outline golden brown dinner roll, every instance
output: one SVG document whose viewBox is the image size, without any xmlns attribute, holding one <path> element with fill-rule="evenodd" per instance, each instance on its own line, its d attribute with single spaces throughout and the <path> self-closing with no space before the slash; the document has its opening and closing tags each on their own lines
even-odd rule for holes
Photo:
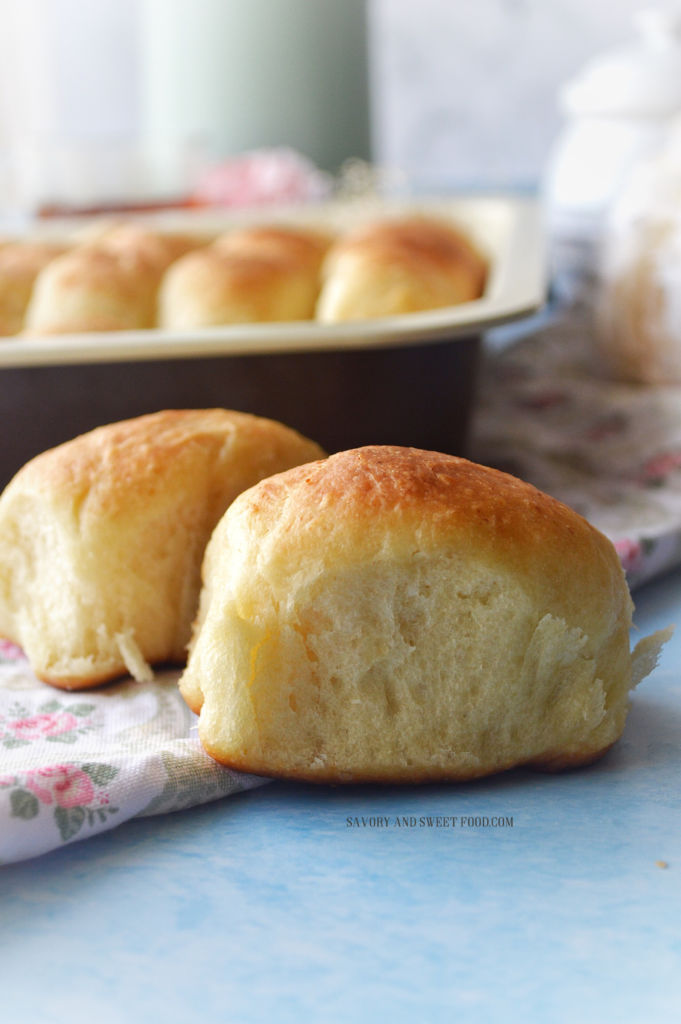
<svg viewBox="0 0 681 1024">
<path fill-rule="evenodd" d="M 59 687 L 76 690 L 129 672 L 137 678 L 148 678 L 151 663 L 183 660 L 198 599 L 202 553 L 215 523 L 236 495 L 265 476 L 321 456 L 319 447 L 281 424 L 255 416 L 218 409 L 192 411 L 165 411 L 102 427 L 40 455 L 18 472 L 0 498 L 0 635 L 21 645 L 38 677 Z"/>
<path fill-rule="evenodd" d="M 28 241 L 5 242 L 0 248 L 0 336 L 12 335 L 20 332 L 23 326 L 25 314 L 33 289 L 36 278 L 41 270 L 57 256 L 64 252 L 67 247 L 63 244 L 54 242 Z"/>
<path fill-rule="evenodd" d="M 309 273 L 287 255 L 275 252 L 237 251 L 216 244 L 179 258 L 164 275 L 159 296 L 159 325 L 169 329 L 182 329 L 242 323 L 308 320 L 313 316 L 317 285 L 311 286 Z"/>
<path fill-rule="evenodd" d="M 478 298 L 483 292 L 486 274 L 485 260 L 467 236 L 453 225 L 434 218 L 415 215 L 370 223 L 350 232 L 332 247 L 327 257 L 322 288 L 317 307 L 317 319 L 326 322 L 354 320 L 404 314 L 458 304 Z"/>
<path fill-rule="evenodd" d="M 50 262 L 38 276 L 26 314 L 25 331 L 32 335 L 46 335 L 90 331 L 104 331 L 149 328 L 154 326 L 158 273 L 141 259 L 97 244 L 78 246 Z"/>
<path fill-rule="evenodd" d="M 176 259 L 203 244 L 197 235 L 158 232 L 131 222 L 120 222 L 100 227 L 88 240 L 75 247 L 60 260 L 54 260 L 38 278 L 26 317 L 26 332 L 35 335 L 150 328 L 155 326 L 157 294 L 163 274 Z"/>
<path fill-rule="evenodd" d="M 654 662 L 655 640 L 642 641 L 632 658 L 628 645 L 632 603 L 613 544 L 572 510 L 517 479 L 452 456 L 406 448 L 370 447 L 347 451 L 266 479 L 238 497 L 215 529 L 205 555 L 200 610 L 180 691 L 200 716 L 199 734 L 206 751 L 223 764 L 255 773 L 331 783 L 359 781 L 415 782 L 439 779 L 468 779 L 524 764 L 554 770 L 594 761 L 616 741 L 624 726 L 630 689 Z"/>
</svg>

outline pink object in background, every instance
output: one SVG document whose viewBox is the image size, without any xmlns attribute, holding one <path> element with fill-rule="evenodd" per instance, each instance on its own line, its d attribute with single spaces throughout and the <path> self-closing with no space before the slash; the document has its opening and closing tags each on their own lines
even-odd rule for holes
<svg viewBox="0 0 681 1024">
<path fill-rule="evenodd" d="M 192 200 L 200 205 L 236 207 L 264 205 L 270 203 L 293 203 L 320 200 L 330 196 L 332 189 L 332 178 L 304 157 L 289 149 L 279 148 L 256 151 L 212 165 L 201 174 L 192 195 Z"/>
</svg>

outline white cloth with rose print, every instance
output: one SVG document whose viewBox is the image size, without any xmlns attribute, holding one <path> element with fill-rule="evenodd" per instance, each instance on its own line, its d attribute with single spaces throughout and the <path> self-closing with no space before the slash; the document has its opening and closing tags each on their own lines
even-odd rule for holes
<svg viewBox="0 0 681 1024">
<path fill-rule="evenodd" d="M 195 718 L 179 694 L 176 672 L 159 673 L 152 683 L 139 683 L 128 679 L 92 691 L 64 692 L 37 681 L 19 648 L 0 640 L 0 864 L 25 859 L 112 828 L 130 818 L 178 810 L 249 789 L 267 780 L 222 768 L 205 754 L 196 735 Z"/>
<path fill-rule="evenodd" d="M 558 280 L 564 291 L 543 326 L 515 343 L 490 352 L 484 363 L 471 452 L 473 459 L 511 472 L 570 505 L 611 538 L 620 556 L 632 589 L 681 563 L 681 386 L 658 387 L 614 382 L 606 377 L 598 362 L 594 340 L 593 311 L 596 280 L 585 262 L 580 266 L 581 277 L 573 284 L 565 274 Z"/>
</svg>

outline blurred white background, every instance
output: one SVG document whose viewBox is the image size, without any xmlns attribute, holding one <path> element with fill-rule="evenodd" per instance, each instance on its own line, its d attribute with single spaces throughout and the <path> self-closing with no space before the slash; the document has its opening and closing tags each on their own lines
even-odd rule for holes
<svg viewBox="0 0 681 1024">
<path fill-rule="evenodd" d="M 558 90 L 589 58 L 633 38 L 632 14 L 642 7 L 638 0 L 376 0 L 368 2 L 373 161 L 401 171 L 418 188 L 464 187 L 531 189 L 540 181 L 550 149 L 561 127 Z M 87 190 L 96 176 L 100 190 L 109 191 L 125 179 L 129 192 L 143 187 L 148 168 L 139 163 L 147 134 L 143 97 L 149 57 L 149 40 L 139 28 L 151 4 L 170 18 L 174 7 L 188 4 L 183 0 L 89 0 L 0 0 L 0 206 L 40 189 L 46 175 L 68 179 L 72 191 Z M 247 88 L 235 98 L 230 117 L 242 116 L 253 96 Z M 346 0 L 297 0 L 299 6 L 329 7 L 339 11 Z M 226 9 L 234 0 L 194 0 L 193 9 Z M 328 66 L 328 54 L 317 53 L 315 72 L 319 82 Z M 359 114 L 357 101 L 347 99 L 348 116 Z M 255 0 L 235 0 L 243 14 Z M 300 50 L 290 61 L 316 60 Z M 290 0 L 264 0 L 271 10 Z M 661 2 L 657 8 L 677 10 L 679 4 Z M 249 47 L 263 42 L 251 33 Z"/>
<path fill-rule="evenodd" d="M 648 5 L 638 0 L 384 0 L 372 0 L 375 120 L 374 124 L 375 149 L 378 160 L 404 169 L 419 185 L 438 187 L 445 183 L 467 186 L 534 187 L 541 177 L 549 152 L 563 122 L 558 102 L 559 89 L 597 55 L 633 41 L 633 15 Z M 679 1 L 653 5 L 660 10 L 679 11 Z"/>
</svg>

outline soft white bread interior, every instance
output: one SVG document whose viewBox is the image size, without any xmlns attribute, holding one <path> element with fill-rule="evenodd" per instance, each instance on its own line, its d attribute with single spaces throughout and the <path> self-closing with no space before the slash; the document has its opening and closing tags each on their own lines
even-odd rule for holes
<svg viewBox="0 0 681 1024">
<path fill-rule="evenodd" d="M 221 409 L 165 411 L 101 427 L 38 456 L 21 469 L 0 496 L 0 635 L 21 645 L 38 677 L 61 688 L 79 689 L 129 672 L 140 679 L 150 676 L 149 664 L 184 660 L 198 601 L 201 557 L 213 528 L 234 497 L 262 478 L 324 454 L 319 447 L 294 431 L 271 420 Z"/>
<path fill-rule="evenodd" d="M 200 714 L 199 733 L 203 746 L 219 762 L 248 772 L 331 783 L 359 781 L 415 782 L 439 779 L 467 779 L 525 764 L 552 771 L 588 763 L 601 756 L 621 735 L 631 688 L 654 663 L 660 638 L 643 640 L 632 657 L 629 646 L 632 603 L 613 544 L 572 510 L 517 479 L 452 456 L 406 448 L 368 447 L 338 454 L 266 479 L 237 498 L 215 529 L 205 554 L 200 611 L 180 688 L 188 704 Z"/>
<path fill-rule="evenodd" d="M 316 311 L 317 319 L 323 322 L 345 321 L 405 314 L 459 304 L 479 298 L 483 293 L 487 272 L 486 261 L 468 236 L 452 224 L 432 217 L 410 216 L 372 222 L 346 234 L 329 250 L 324 269 L 324 280 Z"/>
</svg>

